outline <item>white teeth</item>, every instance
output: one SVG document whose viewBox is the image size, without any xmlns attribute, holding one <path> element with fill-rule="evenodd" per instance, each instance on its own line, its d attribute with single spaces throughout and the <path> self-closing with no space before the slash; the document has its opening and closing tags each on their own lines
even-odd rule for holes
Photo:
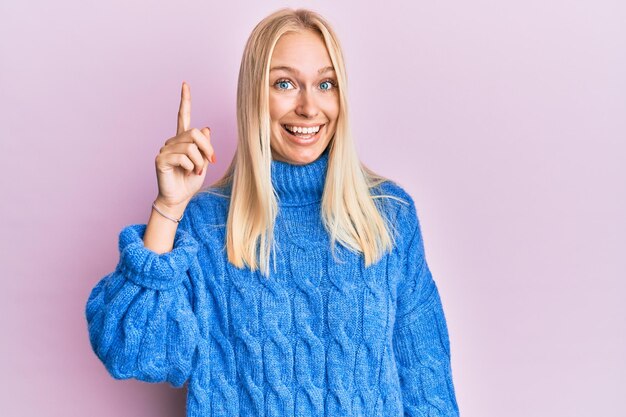
<svg viewBox="0 0 626 417">
<path fill-rule="evenodd" d="M 299 127 L 295 126 L 285 125 L 286 128 L 291 131 L 295 133 L 309 134 L 316 133 L 318 132 L 321 126 L 321 125 L 313 127 L 305 128 L 307 127 Z"/>
</svg>

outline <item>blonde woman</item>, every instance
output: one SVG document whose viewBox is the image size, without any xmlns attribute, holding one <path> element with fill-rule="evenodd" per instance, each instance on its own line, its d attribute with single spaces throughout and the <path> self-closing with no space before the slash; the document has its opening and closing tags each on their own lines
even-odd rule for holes
<svg viewBox="0 0 626 417">
<path fill-rule="evenodd" d="M 91 346 L 115 379 L 135 378 L 146 382 L 168 382 L 176 388 L 188 383 L 187 416 L 458 416 L 458 411 L 452 379 L 449 340 L 442 302 L 426 261 L 418 217 L 412 198 L 398 185 L 366 168 L 358 159 L 348 121 L 346 72 L 340 44 L 330 25 L 317 13 L 304 9 L 281 9 L 262 20 L 252 31 L 241 61 L 237 97 L 238 142 L 236 154 L 222 179 L 201 190 L 207 169 L 216 161 L 210 130 L 190 127 L 191 99 L 189 86 L 183 82 L 177 134 L 166 141 L 155 160 L 159 192 L 148 223 L 126 226 L 119 235 L 120 260 L 115 270 L 96 283 L 87 302 L 86 311 Z"/>
</svg>

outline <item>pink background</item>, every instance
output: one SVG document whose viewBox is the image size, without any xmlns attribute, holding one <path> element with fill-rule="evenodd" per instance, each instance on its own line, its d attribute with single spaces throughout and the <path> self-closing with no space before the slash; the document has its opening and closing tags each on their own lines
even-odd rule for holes
<svg viewBox="0 0 626 417">
<path fill-rule="evenodd" d="M 0 6 L 0 148 L 2 237 L 1 241 L 0 416 L 184 416 L 185 392 L 162 384 L 113 380 L 90 349 L 83 309 L 92 286 L 116 266 L 118 232 L 128 223 L 146 222 L 157 190 L 154 159 L 164 141 L 174 135 L 182 79 L 191 84 L 193 127 L 211 126 L 218 163 L 208 174 L 207 183 L 223 172 L 234 152 L 236 83 L 241 54 L 250 31 L 259 20 L 281 6 L 310 6 L 329 18 L 344 45 L 349 77 L 351 118 L 362 160 L 375 170 L 398 181 L 414 196 L 421 219 L 429 264 L 440 289 L 450 332 L 453 374 L 461 413 L 464 417 L 622 416 L 625 410 L 619 399 L 626 389 L 625 219 L 626 205 L 626 7 L 621 0 L 568 0 L 396 2 L 328 1 L 311 2 L 103 1 L 3 1 Z"/>
</svg>

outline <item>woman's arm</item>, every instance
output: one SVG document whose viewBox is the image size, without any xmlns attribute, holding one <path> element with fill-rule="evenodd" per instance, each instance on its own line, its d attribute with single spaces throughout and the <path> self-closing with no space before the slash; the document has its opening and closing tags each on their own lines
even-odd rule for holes
<svg viewBox="0 0 626 417">
<path fill-rule="evenodd" d="M 110 374 L 117 379 L 133 378 L 152 383 L 168 381 L 174 387 L 181 387 L 189 376 L 193 366 L 196 349 L 201 340 L 196 311 L 194 295 L 204 283 L 197 260 L 198 243 L 188 231 L 189 224 L 188 213 L 184 217 L 176 231 L 172 251 L 159 254 L 146 248 L 143 241 L 146 225 L 139 224 L 127 226 L 119 234 L 119 244 L 120 258 L 116 270 L 102 278 L 91 291 L 85 310 L 91 346 Z"/>
<path fill-rule="evenodd" d="M 419 222 L 412 200 L 411 205 L 413 229 L 404 261 L 403 275 L 398 287 L 396 319 L 393 336 L 394 352 L 397 363 L 401 385 L 405 415 L 413 417 L 431 415 L 451 417 L 459 415 L 452 378 L 450 348 L 447 324 L 438 290 L 425 258 L 424 247 Z"/>
</svg>

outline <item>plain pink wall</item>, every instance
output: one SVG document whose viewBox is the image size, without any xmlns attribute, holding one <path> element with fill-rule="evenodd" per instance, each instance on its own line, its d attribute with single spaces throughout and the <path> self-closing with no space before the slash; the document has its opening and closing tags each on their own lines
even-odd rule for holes
<svg viewBox="0 0 626 417">
<path fill-rule="evenodd" d="M 626 233 L 626 8 L 623 1 L 589 0 L 397 2 L 327 1 L 310 2 L 104 1 L 2 1 L 0 8 L 0 176 L 1 260 L 0 416 L 184 416 L 185 392 L 168 386 L 112 379 L 90 349 L 83 309 L 91 288 L 118 263 L 117 238 L 122 226 L 147 220 L 157 189 L 153 160 L 165 140 L 174 135 L 182 79 L 191 83 L 193 127 L 210 126 L 219 164 L 208 173 L 207 183 L 222 174 L 234 152 L 236 84 L 242 50 L 252 28 L 263 17 L 282 6 L 310 6 L 330 19 L 341 39 L 347 61 L 351 118 L 362 160 L 375 170 L 402 183 L 414 197 L 420 214 L 429 264 L 441 292 L 451 337 L 453 376 L 463 417 L 624 416 L 620 397 L 626 389 L 625 237 Z"/>
</svg>

